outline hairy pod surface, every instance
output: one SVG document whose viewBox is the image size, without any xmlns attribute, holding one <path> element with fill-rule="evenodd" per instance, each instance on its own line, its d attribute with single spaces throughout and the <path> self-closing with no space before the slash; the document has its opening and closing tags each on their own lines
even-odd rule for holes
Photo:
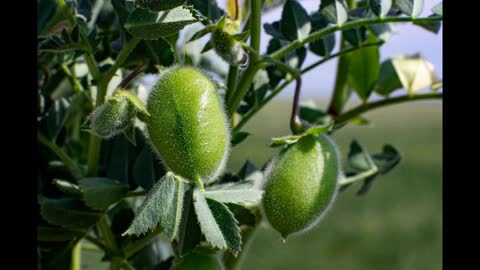
<svg viewBox="0 0 480 270">
<path fill-rule="evenodd" d="M 242 47 L 240 42 L 236 41 L 229 33 L 219 28 L 217 28 L 212 34 L 212 38 L 215 50 L 220 57 L 228 63 L 235 66 L 240 65 L 244 65 L 248 59 L 248 55 Z"/>
<path fill-rule="evenodd" d="M 135 107 L 123 96 L 114 96 L 108 100 L 93 112 L 91 124 L 90 128 L 98 135 L 103 138 L 107 139 L 119 134 L 127 128 L 131 124 L 134 117 L 135 117 L 136 111 Z"/>
<path fill-rule="evenodd" d="M 285 148 L 273 159 L 266 172 L 266 181 L 265 190 L 262 202 L 264 212 L 271 226 L 285 238 L 291 234 L 307 231 L 314 226 L 328 209 L 335 198 L 337 190 L 337 182 L 340 174 L 338 154 L 336 147 L 329 137 L 322 135 L 310 135 L 302 138 L 296 143 Z"/>
<path fill-rule="evenodd" d="M 210 183 L 220 174 L 226 163 L 230 146 L 230 135 L 222 103 L 217 94 L 215 85 L 211 79 L 195 68 L 177 66 L 164 71 L 150 93 L 147 103 L 147 109 L 150 114 L 146 124 L 149 140 L 154 149 L 167 167 L 175 173 L 192 182 Z"/>
<path fill-rule="evenodd" d="M 202 254 L 194 252 L 183 257 L 178 259 L 174 264 L 170 270 L 223 270 L 225 269 L 222 263 L 218 257 L 214 254 Z"/>
</svg>

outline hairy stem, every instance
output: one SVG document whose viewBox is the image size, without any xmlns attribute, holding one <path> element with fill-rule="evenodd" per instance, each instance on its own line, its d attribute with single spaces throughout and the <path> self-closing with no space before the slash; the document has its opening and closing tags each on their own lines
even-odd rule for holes
<svg viewBox="0 0 480 270">
<path fill-rule="evenodd" d="M 350 110 L 342 114 L 334 119 L 336 126 L 348 121 L 368 111 L 389 105 L 401 103 L 405 102 L 422 100 L 431 99 L 443 99 L 443 93 L 427 93 L 425 94 L 419 94 L 411 96 L 407 95 L 399 96 L 400 97 L 382 99 L 382 100 L 374 102 L 361 105 Z"/>
<path fill-rule="evenodd" d="M 83 91 L 83 88 L 77 79 L 70 70 L 65 64 L 61 64 L 60 66 L 63 71 L 69 80 L 72 85 L 73 90 L 78 93 Z"/>
</svg>

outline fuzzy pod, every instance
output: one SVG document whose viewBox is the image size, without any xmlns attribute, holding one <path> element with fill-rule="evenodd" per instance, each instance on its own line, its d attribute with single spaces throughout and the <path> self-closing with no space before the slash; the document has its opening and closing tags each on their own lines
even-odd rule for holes
<svg viewBox="0 0 480 270">
<path fill-rule="evenodd" d="M 325 135 L 310 135 L 302 138 L 296 143 L 285 148 L 272 160 L 265 173 L 266 180 L 264 196 L 262 200 L 263 210 L 271 226 L 282 235 L 284 239 L 291 234 L 305 232 L 312 228 L 328 210 L 335 199 L 338 187 L 338 181 L 340 174 L 339 154 L 333 141 Z"/>
<path fill-rule="evenodd" d="M 148 8 L 154 11 L 160 11 L 172 9 L 179 6 L 183 5 L 186 1 L 187 0 L 135 0 L 134 2 L 136 6 L 141 7 Z"/>
<path fill-rule="evenodd" d="M 125 130 L 131 125 L 134 118 L 136 114 L 136 108 L 128 101 L 126 97 L 122 96 L 114 96 L 108 100 L 94 111 L 92 115 L 92 119 L 90 129 L 102 138 L 107 139 L 119 134 Z"/>
<path fill-rule="evenodd" d="M 148 97 L 147 108 L 150 116 L 146 122 L 146 126 L 150 144 L 168 169 L 191 182 L 207 184 L 213 182 L 224 169 L 228 157 L 230 146 L 230 132 L 222 103 L 218 96 L 214 82 L 200 70 L 190 67 L 176 66 L 163 71 Z"/>
<path fill-rule="evenodd" d="M 217 28 L 212 34 L 212 39 L 215 51 L 220 57 L 228 63 L 234 66 L 240 65 L 243 66 L 247 63 L 248 59 L 248 55 L 242 47 L 241 43 L 234 39 L 232 35 L 225 31 L 219 28 Z"/>
</svg>

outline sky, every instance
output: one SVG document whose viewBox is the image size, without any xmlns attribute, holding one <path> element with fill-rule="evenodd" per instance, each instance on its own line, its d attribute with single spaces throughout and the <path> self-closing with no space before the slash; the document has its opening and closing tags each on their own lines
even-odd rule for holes
<svg viewBox="0 0 480 270">
<path fill-rule="evenodd" d="M 442 49 L 443 29 L 437 34 L 432 33 L 410 23 L 397 23 L 394 25 L 396 33 L 390 37 L 387 43 L 380 48 L 380 53 L 381 61 L 399 54 L 419 54 L 434 65 L 437 76 L 442 79 Z M 302 78 L 302 99 L 307 98 L 325 99 L 330 97 L 334 85 L 336 68 L 338 59 L 333 59 L 303 75 Z M 283 9 L 280 7 L 262 15 L 262 24 L 279 20 Z M 300 4 L 310 13 L 319 9 L 320 0 L 304 0 Z M 420 16 L 425 17 L 432 14 L 431 9 L 442 0 L 424 0 L 424 9 Z M 294 90 L 294 82 L 282 91 L 278 98 L 289 98 L 293 96 Z M 271 37 L 266 34 L 262 25 L 261 52 L 266 52 L 266 48 Z M 305 67 L 321 58 L 309 52 L 303 65 Z M 227 0 L 218 0 L 219 7 L 224 8 Z M 204 37 L 202 43 L 202 47 L 208 37 Z M 337 45 L 333 52 L 338 51 L 338 38 Z M 403 92 L 398 90 L 393 96 Z M 143 83 L 150 84 L 148 79 Z"/>
</svg>

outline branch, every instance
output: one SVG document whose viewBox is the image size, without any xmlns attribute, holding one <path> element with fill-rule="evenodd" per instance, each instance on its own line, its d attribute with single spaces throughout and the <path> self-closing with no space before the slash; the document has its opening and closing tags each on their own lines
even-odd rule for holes
<svg viewBox="0 0 480 270">
<path fill-rule="evenodd" d="M 420 94 L 411 96 L 407 95 L 397 97 L 393 98 L 389 98 L 374 102 L 361 105 L 342 114 L 334 119 L 335 123 L 335 126 L 339 125 L 352 119 L 368 111 L 389 105 L 406 102 L 419 100 L 434 99 L 439 99 L 443 98 L 443 93 L 428 93 L 426 94 Z"/>
<path fill-rule="evenodd" d="M 291 43 L 287 46 L 269 55 L 273 58 L 279 59 L 287 54 L 292 51 L 306 44 L 326 36 L 337 31 L 340 31 L 365 25 L 384 23 L 397 22 L 407 22 L 420 23 L 441 21 L 443 17 L 437 16 L 422 18 L 400 17 L 393 17 L 375 18 L 363 19 L 347 22 L 344 25 L 327 28 L 322 29 L 312 33 L 306 38 L 302 40 L 297 40 Z"/>
</svg>

